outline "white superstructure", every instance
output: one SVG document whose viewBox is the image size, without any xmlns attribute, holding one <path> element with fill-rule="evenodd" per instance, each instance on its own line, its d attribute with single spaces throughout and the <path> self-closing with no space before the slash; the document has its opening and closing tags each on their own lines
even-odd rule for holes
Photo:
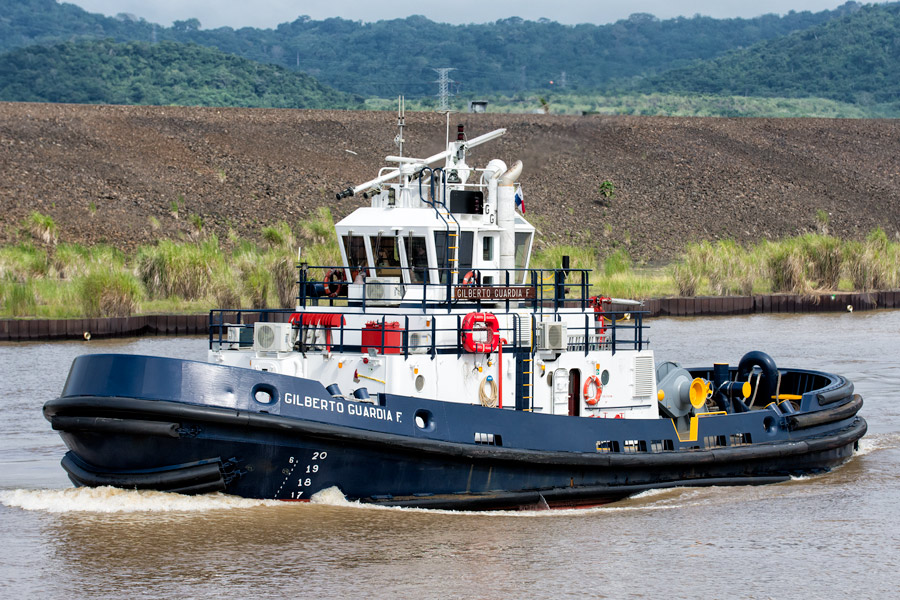
<svg viewBox="0 0 900 600">
<path fill-rule="evenodd" d="M 296 310 L 258 317 L 255 312 L 223 311 L 220 336 L 210 352 L 210 361 L 314 379 L 329 387 L 330 393 L 365 401 L 379 393 L 393 394 L 553 414 L 616 418 L 654 418 L 659 417 L 654 359 L 643 338 L 641 318 L 630 320 L 603 312 L 605 298 L 591 297 L 587 271 L 531 269 L 529 265 L 535 230 L 517 210 L 518 178 L 524 166 L 518 161 L 510 167 L 496 158 L 480 169 L 466 164 L 467 149 L 503 135 L 503 128 L 467 141 L 462 125 L 444 152 L 422 159 L 390 155 L 378 177 L 341 193 L 338 198 L 364 193 L 371 205 L 358 209 L 335 225 L 343 264 L 330 267 L 300 266 L 300 291 Z"/>
</svg>

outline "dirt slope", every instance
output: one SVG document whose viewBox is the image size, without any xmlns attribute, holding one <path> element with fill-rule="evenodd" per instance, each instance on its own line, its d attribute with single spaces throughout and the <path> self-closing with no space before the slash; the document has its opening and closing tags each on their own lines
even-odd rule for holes
<svg viewBox="0 0 900 600">
<path fill-rule="evenodd" d="M 879 225 L 895 237 L 900 227 L 900 120 L 794 120 L 465 114 L 452 116 L 452 123 L 465 122 L 470 137 L 504 126 L 510 131 L 503 138 L 472 150 L 470 163 L 483 167 L 489 158 L 522 159 L 527 217 L 535 222 L 548 242 L 591 242 L 601 248 L 624 247 L 636 258 L 653 261 L 673 258 L 689 240 L 731 238 L 747 242 L 816 230 L 816 211 L 828 211 L 831 233 L 857 238 Z M 61 241 L 106 242 L 125 248 L 191 232 L 190 214 L 201 215 L 205 229 L 224 235 L 230 226 L 245 236 L 257 236 L 262 226 L 283 219 L 292 224 L 324 203 L 339 217 L 363 203 L 358 197 L 335 202 L 334 192 L 374 177 L 385 155 L 395 153 L 396 117 L 390 113 L 327 111 L 103 106 L 0 103 L 0 242 L 13 242 L 19 225 L 33 209 L 54 217 Z M 407 116 L 406 155 L 425 156 L 442 150 L 445 129 L 442 115 L 415 113 Z M 602 180 L 614 182 L 615 197 L 606 200 L 598 190 Z M 170 206 L 181 197 L 184 203 L 175 217 Z"/>
</svg>

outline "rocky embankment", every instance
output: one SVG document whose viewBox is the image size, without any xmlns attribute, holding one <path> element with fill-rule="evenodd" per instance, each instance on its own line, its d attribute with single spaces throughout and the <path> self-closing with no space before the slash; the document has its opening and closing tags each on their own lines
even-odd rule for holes
<svg viewBox="0 0 900 600">
<path fill-rule="evenodd" d="M 491 158 L 522 159 L 526 166 L 521 178 L 528 216 L 538 227 L 547 243 L 593 243 L 602 250 L 623 247 L 639 260 L 671 260 L 692 240 L 732 238 L 745 243 L 817 230 L 824 210 L 831 234 L 857 239 L 878 225 L 897 236 L 900 223 L 900 122 L 887 120 L 748 119 L 462 114 L 452 115 L 451 124 L 465 123 L 470 137 L 505 126 L 506 136 L 472 150 L 470 163 L 481 167 Z M 107 242 L 126 250 L 162 237 L 190 236 L 202 219 L 202 231 L 258 236 L 262 226 L 282 220 L 294 224 L 319 206 L 327 205 L 340 217 L 363 203 L 361 197 L 335 201 L 334 192 L 372 178 L 386 155 L 395 153 L 396 116 L 388 112 L 371 112 L 104 106 L 0 103 L 0 243 L 14 242 L 22 222 L 34 210 L 53 217 L 60 241 Z M 407 115 L 405 155 L 426 156 L 442 150 L 445 131 L 444 116 L 426 112 Z M 612 198 L 602 195 L 599 184 L 607 180 L 615 186 Z"/>
</svg>

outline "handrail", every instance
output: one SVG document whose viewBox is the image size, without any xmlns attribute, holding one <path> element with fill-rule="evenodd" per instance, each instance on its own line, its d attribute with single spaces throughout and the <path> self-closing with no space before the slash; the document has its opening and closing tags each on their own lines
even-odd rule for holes
<svg viewBox="0 0 900 600">
<path fill-rule="evenodd" d="M 228 341 L 228 329 L 247 330 L 254 328 L 256 322 L 291 323 L 296 331 L 300 351 L 314 351 L 363 352 L 364 348 L 376 347 L 378 354 L 402 354 L 406 359 L 411 354 L 431 355 L 432 360 L 438 353 L 451 353 L 460 356 L 465 352 L 462 346 L 460 332 L 463 314 L 423 317 L 425 323 L 416 327 L 411 326 L 410 316 L 383 311 L 366 311 L 365 315 L 358 312 L 329 310 L 327 314 L 339 316 L 332 327 L 312 324 L 297 315 L 320 315 L 312 311 L 296 311 L 289 309 L 216 309 L 210 311 L 208 339 L 210 350 L 252 348 L 252 335 Z M 642 313 L 629 313 L 633 319 L 620 324 L 616 317 L 627 313 L 606 312 L 610 318 L 605 337 L 596 331 L 596 324 L 570 329 L 567 350 L 581 350 L 583 344 L 591 350 L 644 349 Z M 533 356 L 537 349 L 535 345 L 537 314 L 529 315 L 510 313 L 512 317 L 510 327 L 500 327 L 496 335 L 505 340 L 504 351 L 521 351 Z M 531 343 L 524 348 L 519 335 L 523 325 L 520 320 L 530 316 Z M 314 340 L 308 346 L 305 341 L 311 331 L 327 334 L 321 344 Z M 363 319 L 364 325 L 356 326 L 346 320 L 349 315 Z M 422 339 L 428 339 L 426 345 L 422 344 Z M 495 310 L 498 315 L 506 314 Z"/>
<path fill-rule="evenodd" d="M 484 288 L 530 288 L 534 291 L 526 298 L 517 300 L 519 305 L 528 304 L 538 313 L 555 312 L 567 308 L 587 309 L 590 302 L 591 287 L 588 269 L 477 268 L 481 282 L 486 276 L 493 275 L 493 283 L 480 283 L 471 287 Z M 303 307 L 328 305 L 333 307 L 336 301 L 361 301 L 365 305 L 379 299 L 377 294 L 370 293 L 369 286 L 385 284 L 364 279 L 361 297 L 350 298 L 348 286 L 355 283 L 347 281 L 330 281 L 326 287 L 325 276 L 329 271 L 344 272 L 345 266 L 309 266 L 304 264 L 300 266 L 299 279 L 298 304 Z M 436 282 L 426 281 L 408 284 L 402 283 L 404 296 L 396 301 L 419 304 L 422 309 L 439 307 L 449 309 L 459 305 L 472 305 L 480 307 L 487 302 L 496 302 L 498 298 L 457 299 L 454 294 L 454 287 L 451 283 L 454 267 L 448 266 L 429 270 L 447 274 L 447 280 L 440 274 Z M 412 281 L 414 272 L 420 270 L 420 266 L 392 267 L 402 274 L 409 274 L 403 278 Z M 531 274 L 530 282 L 520 284 L 510 283 L 510 273 L 514 274 L 511 281 L 528 281 L 528 276 L 520 278 L 519 274 Z M 508 309 L 511 304 L 508 298 L 505 304 Z M 439 288 L 441 293 L 432 293 Z M 457 282 L 456 288 L 463 287 Z"/>
</svg>

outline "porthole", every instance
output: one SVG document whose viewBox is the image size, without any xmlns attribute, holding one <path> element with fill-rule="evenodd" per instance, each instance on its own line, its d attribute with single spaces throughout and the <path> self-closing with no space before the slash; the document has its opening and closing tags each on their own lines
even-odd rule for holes
<svg viewBox="0 0 900 600">
<path fill-rule="evenodd" d="M 421 392 L 424 389 L 425 383 L 424 375 L 418 374 L 415 380 L 415 387 L 417 391 Z"/>
<path fill-rule="evenodd" d="M 607 370 L 603 370 L 600 376 L 601 384 L 601 385 L 605 386 L 608 384 L 609 380 L 609 371 Z"/>
</svg>

